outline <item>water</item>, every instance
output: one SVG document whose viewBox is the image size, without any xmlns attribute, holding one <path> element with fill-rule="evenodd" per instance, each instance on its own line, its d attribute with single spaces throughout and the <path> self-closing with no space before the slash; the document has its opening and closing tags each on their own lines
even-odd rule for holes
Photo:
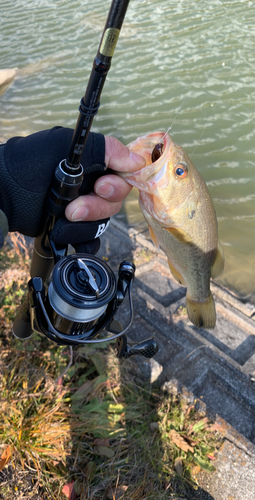
<svg viewBox="0 0 255 500">
<path fill-rule="evenodd" d="M 182 145 L 207 182 L 216 210 L 219 226 L 219 235 L 223 245 L 226 259 L 225 273 L 218 281 L 250 301 L 255 294 L 255 141 L 255 99 L 254 80 L 255 66 L 254 35 L 255 7 L 253 1 L 211 0 L 131 0 L 103 92 L 100 111 L 93 123 L 93 130 L 113 135 L 126 144 L 138 136 L 158 130 L 165 131 L 171 125 L 170 133 L 175 141 Z M 97 51 L 110 3 L 97 0 L 78 0 L 74 3 L 66 0 L 1 0 L 0 35 L 1 43 L 0 68 L 19 67 L 20 71 L 16 80 L 0 97 L 0 135 L 5 138 L 15 135 L 24 135 L 57 125 L 75 127 L 78 103 L 85 90 L 94 57 Z M 137 193 L 133 190 L 124 207 L 128 221 L 131 225 L 140 225 L 143 219 L 137 205 Z"/>
</svg>

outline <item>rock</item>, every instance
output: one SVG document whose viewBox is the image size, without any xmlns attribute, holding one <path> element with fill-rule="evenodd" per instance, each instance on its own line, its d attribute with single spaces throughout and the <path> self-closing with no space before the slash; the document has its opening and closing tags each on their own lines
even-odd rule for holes
<svg viewBox="0 0 255 500">
<path fill-rule="evenodd" d="M 142 375 L 144 379 L 146 379 L 150 381 L 150 383 L 153 383 L 157 381 L 163 370 L 163 366 L 154 359 L 152 358 L 148 360 L 144 360 L 140 358 L 139 363 L 139 368 Z"/>
</svg>

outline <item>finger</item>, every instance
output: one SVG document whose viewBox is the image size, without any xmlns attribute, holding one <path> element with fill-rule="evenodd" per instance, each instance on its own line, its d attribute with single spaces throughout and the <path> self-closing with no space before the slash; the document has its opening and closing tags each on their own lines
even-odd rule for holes
<svg viewBox="0 0 255 500">
<path fill-rule="evenodd" d="M 105 136 L 105 162 L 107 167 L 120 172 L 133 172 L 140 169 L 145 166 L 145 159 L 140 155 L 131 151 L 114 137 Z"/>
<path fill-rule="evenodd" d="M 71 221 L 79 221 L 83 220 L 90 221 L 94 221 L 113 216 L 118 213 L 122 206 L 122 202 L 112 202 L 104 199 L 98 196 L 94 193 L 83 196 L 81 196 L 75 200 L 70 203 L 66 208 L 65 213 L 66 218 Z"/>
<path fill-rule="evenodd" d="M 107 199 L 109 201 L 114 202 L 118 202 L 123 201 L 126 196 L 128 195 L 132 188 L 131 186 L 127 184 L 125 180 L 115 175 L 110 174 L 99 178 L 96 182 L 94 186 L 94 190 L 96 194 L 103 198 Z"/>
</svg>

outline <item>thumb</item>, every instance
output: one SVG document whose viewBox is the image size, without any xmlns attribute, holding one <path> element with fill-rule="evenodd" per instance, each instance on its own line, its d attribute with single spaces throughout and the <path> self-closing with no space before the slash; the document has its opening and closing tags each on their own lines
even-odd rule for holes
<svg viewBox="0 0 255 500">
<path fill-rule="evenodd" d="M 105 162 L 107 167 L 118 172 L 133 172 L 140 169 L 145 166 L 145 159 L 140 155 L 131 151 L 119 141 L 115 137 L 105 136 Z"/>
</svg>

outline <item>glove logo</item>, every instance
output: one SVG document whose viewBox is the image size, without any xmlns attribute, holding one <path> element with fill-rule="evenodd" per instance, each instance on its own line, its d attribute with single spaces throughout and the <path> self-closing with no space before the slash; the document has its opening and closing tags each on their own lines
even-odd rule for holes
<svg viewBox="0 0 255 500">
<path fill-rule="evenodd" d="M 108 227 L 110 223 L 110 220 L 106 223 L 99 224 L 97 232 L 95 236 L 95 238 L 99 237 L 100 236 L 105 232 Z"/>
<path fill-rule="evenodd" d="M 76 143 L 74 153 L 77 154 L 82 154 L 83 146 L 83 144 Z"/>
</svg>

